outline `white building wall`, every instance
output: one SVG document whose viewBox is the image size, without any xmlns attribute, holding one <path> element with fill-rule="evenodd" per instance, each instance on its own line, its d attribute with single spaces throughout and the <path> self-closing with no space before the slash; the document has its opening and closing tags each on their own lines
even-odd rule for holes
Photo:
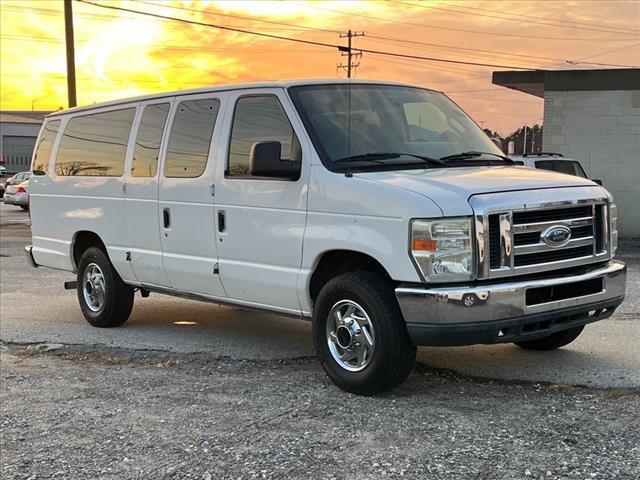
<svg viewBox="0 0 640 480">
<path fill-rule="evenodd" d="M 626 91 L 545 91 L 543 150 L 549 152 L 556 152 L 575 158 L 581 162 L 590 178 L 601 179 L 605 187 L 613 194 L 618 205 L 620 235 L 626 237 L 640 237 L 640 90 Z"/>
</svg>

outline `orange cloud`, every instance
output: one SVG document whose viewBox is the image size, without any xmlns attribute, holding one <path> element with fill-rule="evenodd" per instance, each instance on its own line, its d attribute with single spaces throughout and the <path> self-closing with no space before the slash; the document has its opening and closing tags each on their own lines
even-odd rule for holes
<svg viewBox="0 0 640 480">
<path fill-rule="evenodd" d="M 94 0 L 100 3 L 219 25 L 332 44 L 345 44 L 338 34 L 350 28 L 367 34 L 354 40 L 355 47 L 458 60 L 542 68 L 574 68 L 561 60 L 594 57 L 592 61 L 622 64 L 640 64 L 640 39 L 637 32 L 640 28 L 640 3 L 592 1 L 587 4 L 571 2 L 494 2 L 342 1 L 320 2 L 296 1 L 118 1 Z M 83 104 L 153 92 L 184 89 L 206 85 L 257 80 L 345 76 L 336 66 L 345 60 L 335 49 L 287 42 L 148 17 L 74 2 L 78 103 Z M 2 109 L 40 109 L 66 107 L 66 68 L 62 1 L 1 1 L 0 6 L 0 103 Z M 533 123 L 542 117 L 542 100 L 491 85 L 492 68 L 420 61 L 365 53 L 355 77 L 403 81 L 443 90 L 486 127 L 506 132 L 526 122 Z M 565 28 L 544 24 L 564 22 Z M 532 17 L 554 19 L 547 22 Z"/>
</svg>

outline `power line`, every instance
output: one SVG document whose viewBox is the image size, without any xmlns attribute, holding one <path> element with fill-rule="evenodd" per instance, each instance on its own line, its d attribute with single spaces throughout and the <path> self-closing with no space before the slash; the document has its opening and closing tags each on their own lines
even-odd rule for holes
<svg viewBox="0 0 640 480">
<path fill-rule="evenodd" d="M 471 67 L 466 66 L 457 66 L 452 68 L 449 66 L 445 66 L 438 64 L 436 65 L 429 65 L 429 69 L 445 72 L 449 72 L 457 74 L 469 74 L 473 72 L 477 72 L 477 70 L 464 70 Z M 424 70 L 424 65 L 420 63 L 407 60 L 397 59 L 393 59 L 385 57 L 380 57 L 378 61 L 407 66 Z M 488 72 L 482 72 L 472 76 L 473 77 L 463 77 L 466 79 L 489 77 Z"/>
<path fill-rule="evenodd" d="M 606 63 L 594 62 L 587 62 L 581 61 L 586 59 L 634 47 L 640 44 L 640 43 L 625 47 L 601 54 L 575 60 L 525 54 L 518 54 L 501 51 L 478 49 L 422 42 L 368 34 L 366 38 L 378 40 L 382 43 L 394 45 L 399 45 L 397 44 L 428 46 L 439 48 L 458 50 L 462 50 L 481 53 L 487 53 L 495 55 L 517 57 L 533 59 L 546 60 L 574 65 L 581 64 L 614 67 L 622 67 L 624 68 L 633 67 L 633 65 L 627 65 Z M 465 57 L 469 57 L 469 55 L 459 55 Z M 420 47 L 414 47 L 420 49 Z"/>
<path fill-rule="evenodd" d="M 153 49 L 158 49 L 174 51 L 191 51 L 205 54 L 211 51 L 232 52 L 247 52 L 247 48 L 211 47 L 204 49 L 200 47 L 193 47 L 177 45 L 171 46 L 167 46 L 164 44 L 128 44 L 126 48 Z M 65 41 L 52 37 L 4 34 L 0 34 L 0 38 L 24 41 L 30 41 L 38 43 L 60 44 Z M 259 48 L 251 48 L 251 52 L 286 53 L 302 53 L 325 54 L 333 54 L 333 52 L 329 52 L 325 50 L 311 48 L 305 49 L 281 49 Z M 89 43 L 92 41 L 86 40 L 76 40 L 76 43 Z"/>
<path fill-rule="evenodd" d="M 469 15 L 492 18 L 516 22 L 549 26 L 561 28 L 568 28 L 580 30 L 584 30 L 624 35 L 638 35 L 640 31 L 628 31 L 626 32 L 618 30 L 607 29 L 577 26 L 559 25 L 556 23 L 533 20 L 523 20 L 516 18 L 507 18 L 493 14 L 467 12 L 450 8 L 432 5 L 428 5 L 429 9 Z M 411 2 L 396 0 L 387 0 L 394 3 L 412 6 L 423 6 Z"/>
<path fill-rule="evenodd" d="M 546 17 L 542 17 L 523 14 L 522 13 L 514 14 L 509 13 L 505 12 L 498 12 L 503 15 L 508 15 L 514 17 L 518 17 L 534 19 L 545 20 L 552 20 L 559 23 L 565 23 L 577 25 L 582 25 L 598 27 L 601 25 L 584 22 L 579 22 L 567 20 L 553 19 Z M 482 12 L 497 13 L 493 10 L 477 7 L 470 7 L 466 5 L 461 5 L 457 4 L 451 5 L 446 2 L 442 2 L 446 5 L 453 6 L 457 8 L 463 8 L 467 10 L 482 11 Z M 638 30 L 630 29 L 623 27 L 610 27 L 613 29 L 630 31 L 632 33 L 638 33 Z"/>
<path fill-rule="evenodd" d="M 156 3 L 140 0 L 134 0 L 138 3 L 154 6 L 159 6 L 176 10 L 188 11 L 191 12 L 230 18 L 246 20 L 263 23 L 283 26 L 288 27 L 292 27 L 292 25 L 287 23 L 242 16 L 229 14 L 225 14 L 190 8 L 179 6 L 170 5 L 163 3 Z M 338 34 L 342 33 L 338 30 L 334 30 L 322 28 L 306 26 L 304 25 L 296 25 L 297 28 L 305 30 L 331 33 Z"/>
<path fill-rule="evenodd" d="M 25 7 L 14 5 L 12 5 L 7 7 L 3 6 L 2 11 L 33 13 L 38 13 L 45 16 L 62 16 L 64 12 L 51 9 L 32 7 Z M 74 12 L 74 17 L 90 18 L 100 21 L 111 21 L 111 19 L 121 19 L 122 17 L 117 14 L 111 15 L 100 15 L 81 12 Z M 302 32 L 306 31 L 306 28 L 293 25 L 289 25 L 285 27 L 270 28 L 261 26 L 262 30 L 273 31 L 287 31 Z M 149 18 L 148 20 L 154 22 L 161 22 L 162 19 Z M 128 18 L 132 18 L 132 15 L 125 17 Z M 339 33 L 337 29 L 335 33 Z"/>
<path fill-rule="evenodd" d="M 459 60 L 444 59 L 435 57 L 430 57 L 424 56 L 383 51 L 367 49 L 361 49 L 359 50 L 364 53 L 368 53 L 376 55 L 392 56 L 396 57 L 430 61 L 436 62 L 453 63 L 453 64 L 466 65 L 489 67 L 494 68 L 502 68 L 520 70 L 531 70 L 531 67 L 525 67 L 509 65 L 475 62 L 471 62 Z"/>
<path fill-rule="evenodd" d="M 619 48 L 611 50 L 606 51 L 598 54 L 592 55 L 578 59 L 579 62 L 582 62 L 582 60 L 590 59 L 593 58 L 609 54 L 629 49 L 631 48 L 640 46 L 640 43 L 634 43 L 634 44 Z M 588 63 L 590 62 L 585 62 Z"/>
<path fill-rule="evenodd" d="M 560 61 L 567 61 L 563 59 L 551 57 L 539 56 L 524 54 L 519 54 L 490 50 L 454 46 L 450 45 L 423 42 L 376 35 L 368 35 L 367 38 L 372 39 L 381 40 L 381 43 L 393 44 L 397 45 L 398 43 L 408 45 L 426 46 L 454 50 L 459 50 L 482 53 L 496 54 L 500 55 L 534 59 Z"/>
<path fill-rule="evenodd" d="M 584 38 L 568 37 L 545 37 L 528 35 L 514 34 L 509 34 L 502 32 L 489 32 L 465 29 L 449 27 L 445 27 L 440 25 L 403 21 L 365 14 L 353 13 L 335 9 L 305 4 L 306 7 L 318 10 L 338 13 L 344 15 L 372 19 L 384 22 L 414 26 L 424 28 L 437 29 L 483 35 L 503 37 L 522 38 L 526 38 L 538 40 L 585 41 L 628 41 L 631 39 Z"/>
<path fill-rule="evenodd" d="M 335 48 L 342 52 L 348 51 L 348 47 L 339 45 L 288 37 L 243 29 L 224 26 L 191 20 L 135 10 L 116 6 L 99 4 L 88 0 L 76 0 L 79 2 L 102 8 L 123 11 L 173 21 L 230 31 L 251 35 L 280 40 L 320 46 L 331 48 Z M 357 49 L 362 52 L 379 55 L 446 63 L 477 66 L 523 70 L 530 70 L 530 68 L 517 66 L 464 61 L 422 56 L 367 49 Z"/>
<path fill-rule="evenodd" d="M 338 45 L 283 36 L 261 32 L 257 32 L 238 28 L 219 25 L 180 18 L 162 15 L 149 12 L 145 12 L 111 5 L 105 5 L 86 0 L 75 0 L 81 3 L 92 5 L 96 7 L 127 12 L 168 20 L 218 29 L 268 38 L 282 40 L 312 45 L 321 46 L 338 49 L 345 48 Z"/>
</svg>

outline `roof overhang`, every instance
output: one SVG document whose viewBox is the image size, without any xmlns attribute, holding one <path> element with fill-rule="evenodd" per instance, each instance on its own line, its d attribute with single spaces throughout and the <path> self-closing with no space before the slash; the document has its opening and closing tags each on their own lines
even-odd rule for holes
<svg viewBox="0 0 640 480">
<path fill-rule="evenodd" d="M 545 91 L 582 91 L 615 90 L 640 90 L 640 69 L 636 68 L 623 69 L 577 70 L 543 70 L 521 71 L 503 71 L 493 72 L 492 83 L 501 86 L 519 91 L 543 98 Z"/>
</svg>

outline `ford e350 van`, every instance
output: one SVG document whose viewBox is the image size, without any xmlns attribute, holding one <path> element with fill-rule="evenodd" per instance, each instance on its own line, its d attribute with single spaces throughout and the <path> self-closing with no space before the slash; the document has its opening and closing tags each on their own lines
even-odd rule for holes
<svg viewBox="0 0 640 480">
<path fill-rule="evenodd" d="M 160 94 L 56 112 L 45 119 L 34 154 L 31 179 L 32 245 L 26 251 L 33 265 L 68 270 L 78 276 L 68 287 L 75 288 L 84 317 L 95 327 L 117 327 L 129 318 L 136 290 L 145 298 L 152 292 L 264 310 L 313 320 L 314 344 L 322 366 L 333 381 L 344 390 L 369 395 L 398 386 L 410 373 L 418 345 L 462 345 L 512 342 L 526 349 L 547 350 L 562 347 L 575 339 L 587 324 L 609 317 L 625 298 L 626 265 L 613 259 L 617 245 L 617 211 L 611 194 L 589 179 L 514 166 L 472 120 L 442 93 L 409 85 L 358 81 L 302 81 L 228 86 Z"/>
</svg>

